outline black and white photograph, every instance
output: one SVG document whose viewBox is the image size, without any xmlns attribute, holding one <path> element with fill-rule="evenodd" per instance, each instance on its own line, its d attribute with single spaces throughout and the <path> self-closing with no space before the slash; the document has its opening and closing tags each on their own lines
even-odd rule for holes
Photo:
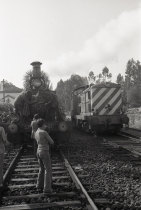
<svg viewBox="0 0 141 210">
<path fill-rule="evenodd" d="M 141 0 L 0 0 L 0 121 L 0 210 L 141 210 Z"/>
</svg>

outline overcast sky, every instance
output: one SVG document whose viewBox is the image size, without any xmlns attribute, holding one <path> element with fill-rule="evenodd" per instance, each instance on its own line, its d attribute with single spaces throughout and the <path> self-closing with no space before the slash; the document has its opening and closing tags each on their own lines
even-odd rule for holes
<svg viewBox="0 0 141 210">
<path fill-rule="evenodd" d="M 93 70 L 97 75 L 105 65 L 107 66 L 115 79 L 117 74 L 120 73 L 124 74 L 127 61 L 132 57 L 141 61 L 141 0 L 0 0 L 0 27 L 1 31 L 0 36 L 0 64 L 1 68 L 0 75 L 0 80 L 5 79 L 19 87 L 23 87 L 23 77 L 26 71 L 31 69 L 30 63 L 34 61 L 39 61 L 43 63 L 42 68 L 45 72 L 47 72 L 55 89 L 57 82 L 61 79 L 67 79 L 72 74 L 78 74 L 84 76 L 88 76 L 89 71 Z"/>
</svg>

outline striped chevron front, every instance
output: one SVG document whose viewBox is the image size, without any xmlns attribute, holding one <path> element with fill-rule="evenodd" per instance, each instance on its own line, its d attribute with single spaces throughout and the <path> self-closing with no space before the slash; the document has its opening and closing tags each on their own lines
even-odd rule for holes
<svg viewBox="0 0 141 210">
<path fill-rule="evenodd" d="M 92 87 L 91 94 L 91 102 L 92 108 L 97 114 L 102 115 L 112 115 L 118 113 L 118 115 L 121 108 L 122 102 L 121 96 L 121 92 L 120 87 Z"/>
</svg>

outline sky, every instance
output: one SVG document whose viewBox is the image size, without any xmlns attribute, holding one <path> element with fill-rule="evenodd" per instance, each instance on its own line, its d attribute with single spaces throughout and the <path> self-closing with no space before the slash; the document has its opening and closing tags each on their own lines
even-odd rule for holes
<svg viewBox="0 0 141 210">
<path fill-rule="evenodd" d="M 1 31 L 0 36 L 0 59 L 1 63 L 0 80 L 4 79 L 19 87 L 23 87 L 23 78 L 26 72 L 32 68 L 30 64 L 34 61 L 38 61 L 42 62 L 42 68 L 49 76 L 54 88 L 56 87 L 57 83 L 60 79 L 66 80 L 73 74 L 78 74 L 82 76 L 87 76 L 92 69 L 96 75 L 100 73 L 103 67 L 107 66 L 112 74 L 113 76 L 113 80 L 115 80 L 118 73 L 124 74 L 125 72 L 127 61 L 132 58 L 141 61 L 141 0 L 0 0 L 0 27 Z"/>
</svg>

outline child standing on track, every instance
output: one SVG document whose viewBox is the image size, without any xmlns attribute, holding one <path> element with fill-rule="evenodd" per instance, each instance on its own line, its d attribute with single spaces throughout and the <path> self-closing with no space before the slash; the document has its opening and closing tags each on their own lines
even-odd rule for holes
<svg viewBox="0 0 141 210">
<path fill-rule="evenodd" d="M 52 173 L 51 162 L 49 150 L 49 145 L 54 144 L 54 142 L 47 132 L 46 130 L 45 132 L 46 127 L 45 122 L 43 119 L 39 119 L 37 122 L 38 128 L 35 134 L 35 138 L 37 142 L 38 147 L 37 152 L 37 156 L 39 164 L 39 172 L 37 182 L 37 188 L 39 189 L 43 189 L 43 192 L 46 193 L 51 193 L 52 191 Z"/>
</svg>

